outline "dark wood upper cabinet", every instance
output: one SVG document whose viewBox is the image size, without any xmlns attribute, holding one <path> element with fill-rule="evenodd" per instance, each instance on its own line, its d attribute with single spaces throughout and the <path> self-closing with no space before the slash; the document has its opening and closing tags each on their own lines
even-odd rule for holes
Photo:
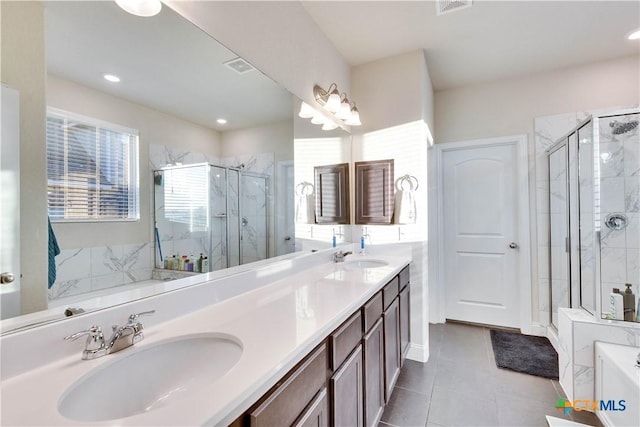
<svg viewBox="0 0 640 427">
<path fill-rule="evenodd" d="M 391 224 L 393 215 L 394 201 L 393 182 L 394 184 L 394 159 L 386 160 L 355 162 L 356 189 L 355 190 L 356 209 L 355 224 Z"/>
<path fill-rule="evenodd" d="M 320 166 L 314 166 L 316 223 L 321 224 L 350 224 L 349 203 L 349 164 L 346 163 L 332 165 Z"/>
</svg>

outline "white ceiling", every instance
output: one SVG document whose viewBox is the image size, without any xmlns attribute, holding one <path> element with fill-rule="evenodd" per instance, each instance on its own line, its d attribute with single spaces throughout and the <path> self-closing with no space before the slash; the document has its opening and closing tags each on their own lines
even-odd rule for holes
<svg viewBox="0 0 640 427">
<path fill-rule="evenodd" d="M 302 2 L 307 12 L 328 37 L 350 65 L 357 65 L 417 49 L 425 49 L 430 76 L 435 90 L 439 90 L 541 72 L 626 56 L 640 53 L 640 41 L 628 41 L 625 36 L 632 31 L 640 29 L 640 1 L 504 1 L 474 0 L 471 8 L 436 16 L 435 1 L 322 1 Z"/>
<path fill-rule="evenodd" d="M 78 83 L 170 114 L 218 130 L 237 129 L 291 119 L 293 108 L 292 95 L 256 69 L 239 75 L 222 64 L 237 56 L 169 8 L 164 6 L 160 14 L 152 18 L 140 18 L 124 12 L 112 1 L 44 2 L 46 13 L 46 51 L 48 72 Z M 103 73 L 110 73 L 120 76 L 121 82 L 113 85 L 102 78 Z M 215 122 L 220 117 L 227 119 L 229 124 L 222 126 Z"/>
</svg>

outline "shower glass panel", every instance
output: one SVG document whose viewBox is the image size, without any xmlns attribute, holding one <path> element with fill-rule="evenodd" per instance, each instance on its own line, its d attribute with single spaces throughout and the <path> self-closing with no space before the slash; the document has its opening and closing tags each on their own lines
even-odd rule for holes
<svg viewBox="0 0 640 427">
<path fill-rule="evenodd" d="M 156 246 L 156 268 L 193 273 L 214 271 L 268 258 L 268 176 L 203 163 L 191 165 L 169 167 L 154 171 L 154 202 Z"/>
<path fill-rule="evenodd" d="M 551 322 L 553 326 L 558 327 L 558 308 L 571 306 L 570 277 L 569 209 L 568 164 L 568 146 L 566 140 L 549 153 L 549 201 L 550 223 L 550 288 Z"/>
<path fill-rule="evenodd" d="M 600 192 L 596 192 L 595 183 L 598 182 L 595 178 L 596 171 L 594 167 L 594 150 L 593 123 L 590 121 L 578 129 L 578 141 L 579 221 L 580 285 L 580 306 L 594 315 L 596 306 L 595 297 L 597 265 L 595 242 L 596 206 L 600 205 L 595 195 Z"/>
<path fill-rule="evenodd" d="M 596 219 L 596 226 L 600 232 L 599 246 L 600 260 L 600 297 L 602 317 L 620 320 L 635 321 L 640 281 L 640 225 L 640 139 L 639 126 L 640 114 L 636 113 L 597 118 L 598 145 L 595 152 L 597 168 L 599 172 L 599 189 L 595 188 L 599 205 L 599 215 Z M 631 307 L 626 307 L 621 314 L 611 307 L 610 296 L 616 288 L 624 294 L 627 283 L 634 296 Z"/>
</svg>

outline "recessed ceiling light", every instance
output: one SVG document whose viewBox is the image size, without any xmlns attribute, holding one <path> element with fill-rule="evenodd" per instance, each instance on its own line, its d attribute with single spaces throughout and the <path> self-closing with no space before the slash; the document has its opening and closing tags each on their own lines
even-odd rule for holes
<svg viewBox="0 0 640 427">
<path fill-rule="evenodd" d="M 216 120 L 218 124 L 222 124 L 223 125 L 227 123 L 227 120 L 223 118 L 220 118 Z"/>
<path fill-rule="evenodd" d="M 138 16 L 145 17 L 149 17 L 153 16 L 157 14 L 161 11 L 162 5 L 161 0 L 116 0 L 116 4 L 129 13 Z"/>
<path fill-rule="evenodd" d="M 640 39 L 640 30 L 639 30 L 630 34 L 628 37 L 629 40 L 636 40 Z"/>
<path fill-rule="evenodd" d="M 108 82 L 113 82 L 115 83 L 120 82 L 120 78 L 118 76 L 111 74 L 104 74 L 103 76 L 105 80 L 110 81 Z"/>
</svg>

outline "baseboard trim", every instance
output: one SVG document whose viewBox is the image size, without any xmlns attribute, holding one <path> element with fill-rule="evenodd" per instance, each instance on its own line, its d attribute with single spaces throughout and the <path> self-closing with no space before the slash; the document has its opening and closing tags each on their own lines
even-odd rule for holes
<svg viewBox="0 0 640 427">
<path fill-rule="evenodd" d="M 427 362 L 429 358 L 429 350 L 427 346 L 411 343 L 410 342 L 410 346 L 406 358 L 412 360 L 423 363 Z"/>
<path fill-rule="evenodd" d="M 547 327 L 548 326 L 537 323 L 532 323 L 527 334 L 530 335 L 546 337 L 547 335 Z"/>
</svg>

